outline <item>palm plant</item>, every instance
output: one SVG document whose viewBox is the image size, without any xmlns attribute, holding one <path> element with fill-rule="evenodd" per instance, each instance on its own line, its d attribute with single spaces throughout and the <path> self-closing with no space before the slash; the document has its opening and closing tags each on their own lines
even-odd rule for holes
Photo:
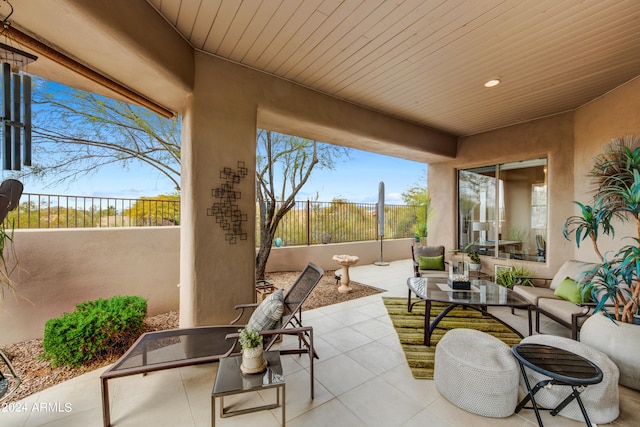
<svg viewBox="0 0 640 427">
<path fill-rule="evenodd" d="M 15 283 L 11 277 L 17 266 L 17 259 L 14 248 L 13 235 L 13 222 L 10 222 L 10 228 L 8 231 L 5 225 L 5 219 L 9 211 L 16 209 L 23 190 L 23 186 L 21 182 L 11 179 L 7 179 L 0 184 L 0 283 L 0 304 L 4 304 L 5 294 L 8 290 L 16 297 Z M 6 257 L 5 250 L 9 251 L 13 259 L 9 263 Z"/>
<path fill-rule="evenodd" d="M 591 240 L 594 250 L 600 259 L 603 260 L 603 256 L 600 251 L 597 244 L 598 235 L 601 228 L 604 234 L 614 237 L 615 231 L 610 223 L 611 219 L 611 212 L 575 201 L 573 202 L 581 208 L 581 215 L 570 216 L 564 223 L 562 232 L 565 238 L 570 241 L 570 235 L 575 234 L 576 245 L 580 248 L 580 243 L 587 238 Z"/>
<path fill-rule="evenodd" d="M 577 246 L 589 236 L 595 251 L 602 262 L 592 270 L 591 286 L 587 290 L 583 288 L 583 292 L 590 292 L 597 304 L 595 312 L 603 310 L 606 304 L 613 302 L 614 306 L 613 313 L 604 311 L 607 315 L 625 323 L 632 323 L 634 315 L 638 310 L 640 299 L 640 285 L 638 285 L 638 275 L 640 271 L 640 135 L 614 139 L 605 148 L 604 152 L 594 158 L 594 164 L 590 174 L 594 185 L 593 206 L 585 205 L 575 202 L 581 209 L 581 215 L 568 217 L 563 226 L 563 236 L 569 240 L 573 234 Z M 632 237 L 634 243 L 620 248 L 610 260 L 601 254 L 597 242 L 600 230 L 613 238 L 615 231 L 611 221 L 615 218 L 623 222 L 632 217 L 635 221 L 637 237 Z"/>
<path fill-rule="evenodd" d="M 5 293 L 9 292 L 16 296 L 16 288 L 15 283 L 11 277 L 17 266 L 17 264 L 8 261 L 5 257 L 5 249 L 9 251 L 14 260 L 16 259 L 13 237 L 13 226 L 8 230 L 7 230 L 3 221 L 0 225 L 0 305 L 4 304 L 5 297 Z"/>
</svg>

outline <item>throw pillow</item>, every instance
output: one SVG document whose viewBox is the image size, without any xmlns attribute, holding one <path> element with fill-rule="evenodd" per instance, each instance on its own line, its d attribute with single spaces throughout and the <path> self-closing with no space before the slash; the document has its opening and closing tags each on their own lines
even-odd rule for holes
<svg viewBox="0 0 640 427">
<path fill-rule="evenodd" d="M 441 254 L 440 256 L 430 257 L 419 256 L 419 270 L 435 270 L 444 271 L 444 258 Z"/>
<path fill-rule="evenodd" d="M 582 283 L 590 282 L 591 276 L 590 271 L 597 265 L 576 260 L 571 260 L 565 262 L 554 276 L 549 288 L 555 290 L 561 281 L 562 282 L 566 277 L 571 278 L 577 282 Z"/>
<path fill-rule="evenodd" d="M 581 287 L 575 281 L 568 277 L 567 277 L 558 285 L 554 291 L 554 295 L 555 295 L 563 299 L 574 303 L 589 302 L 591 301 L 590 294 L 589 292 L 585 293 L 583 302 L 581 292 Z"/>
<path fill-rule="evenodd" d="M 284 310 L 284 300 L 283 289 L 279 289 L 265 298 L 255 310 L 248 322 L 247 326 L 257 331 L 273 329 L 280 320 Z"/>
</svg>

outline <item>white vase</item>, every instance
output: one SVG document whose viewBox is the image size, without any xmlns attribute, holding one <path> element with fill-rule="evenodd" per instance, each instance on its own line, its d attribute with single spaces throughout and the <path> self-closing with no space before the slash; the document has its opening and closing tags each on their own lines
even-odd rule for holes
<svg viewBox="0 0 640 427">
<path fill-rule="evenodd" d="M 614 322 L 600 312 L 589 317 L 584 323 L 580 331 L 580 341 L 589 346 L 606 354 L 618 367 L 620 372 L 619 383 L 635 390 L 640 390 L 640 370 L 638 366 L 638 356 L 640 352 L 640 326 L 633 324 Z"/>
<path fill-rule="evenodd" d="M 263 346 L 259 346 L 254 348 L 247 348 L 242 350 L 242 362 L 240 368 L 242 372 L 246 374 L 250 374 L 259 373 L 264 371 L 267 365 L 267 363 L 264 357 Z"/>
</svg>

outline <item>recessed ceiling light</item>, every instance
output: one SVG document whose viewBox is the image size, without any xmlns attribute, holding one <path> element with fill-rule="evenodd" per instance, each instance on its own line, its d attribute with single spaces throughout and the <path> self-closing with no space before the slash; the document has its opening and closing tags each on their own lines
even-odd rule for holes
<svg viewBox="0 0 640 427">
<path fill-rule="evenodd" d="M 497 85 L 501 83 L 502 82 L 498 79 L 493 79 L 488 81 L 483 85 L 488 88 L 497 86 Z"/>
</svg>

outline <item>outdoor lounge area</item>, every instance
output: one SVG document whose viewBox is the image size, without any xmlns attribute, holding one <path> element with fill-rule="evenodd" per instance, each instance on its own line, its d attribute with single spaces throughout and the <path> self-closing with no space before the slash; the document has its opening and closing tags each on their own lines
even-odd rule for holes
<svg viewBox="0 0 640 427">
<path fill-rule="evenodd" d="M 255 299 L 257 226 L 261 205 L 256 203 L 257 131 L 263 129 L 316 141 L 415 161 L 428 165 L 427 177 L 408 177 L 428 184 L 434 216 L 429 219 L 428 242 L 454 252 L 474 247 L 483 258 L 485 274 L 523 262 L 536 277 L 552 278 L 567 260 L 598 261 L 588 246 L 566 243 L 562 224 L 580 210 L 574 203 L 592 190 L 588 177 L 593 158 L 613 139 L 640 134 L 640 26 L 640 3 L 634 0 L 561 2 L 555 0 L 403 1 L 344 0 L 340 1 L 126 0 L 97 1 L 73 0 L 1 0 L 5 42 L 39 58 L 23 70 L 32 75 L 144 107 L 168 119 L 180 121 L 180 226 L 154 235 L 132 227 L 116 231 L 100 229 L 72 233 L 66 229 L 16 233 L 17 254 L 24 262 L 14 277 L 24 295 L 44 301 L 30 311 L 10 302 L 0 314 L 4 342 L 20 342 L 10 334 L 19 332 L 27 338 L 40 337 L 46 320 L 60 315 L 85 299 L 110 297 L 125 291 L 148 296 L 154 313 L 179 308 L 181 329 L 219 324 L 235 317 L 233 306 Z M 360 252 L 348 252 L 361 258 L 349 271 L 351 280 L 384 289 L 385 293 L 304 312 L 304 325 L 311 326 L 318 359 L 310 366 L 306 356 L 284 355 L 273 376 L 276 390 L 223 397 L 232 411 L 270 404 L 277 396 L 285 406 L 231 418 L 212 418 L 212 394 L 220 362 L 115 378 L 109 383 L 110 421 L 115 426 L 270 426 L 423 426 L 570 426 L 585 424 L 543 411 L 541 420 L 528 408 L 500 419 L 471 414 L 445 398 L 436 380 L 414 378 L 391 320 L 385 297 L 407 298 L 407 279 L 414 275 L 412 260 L 392 261 L 388 267 L 365 263 Z M 100 379 L 107 367 L 33 395 L 16 405 L 0 407 L 0 426 L 98 426 L 104 423 Z M 536 331 L 561 337 L 588 336 L 573 317 L 563 325 L 547 317 L 566 318 L 553 309 L 556 299 L 547 298 L 536 310 Z M 619 399 L 620 414 L 610 425 L 636 426 L 640 409 L 640 393 L 620 385 L 610 397 Z M 487 310 L 525 336 L 531 328 L 530 309 L 512 301 L 509 305 Z M 467 356 L 447 363 L 456 374 L 479 362 L 471 351 L 459 351 L 460 338 L 449 340 L 447 353 Z M 617 250 L 640 229 L 630 222 L 617 226 L 615 238 L 602 241 L 603 253 Z M 506 350 L 511 379 L 540 349 L 536 332 L 515 363 Z M 307 245 L 286 260 L 292 270 L 311 262 L 336 264 L 327 257 L 308 256 L 314 245 Z M 553 353 L 589 368 L 588 378 L 570 384 L 593 389 L 602 372 L 563 351 Z M 506 352 L 489 339 L 477 348 L 502 358 Z M 618 339 L 624 352 L 639 340 L 625 335 Z M 472 385 L 485 392 L 480 374 Z M 309 377 L 313 378 L 314 400 L 309 398 Z M 595 337 L 601 342 L 613 334 L 602 332 Z M 472 396 L 461 398 L 460 406 L 471 404 Z M 153 266 L 171 267 L 171 275 Z M 461 395 L 451 386 L 450 399 Z M 113 248 L 140 249 L 131 253 Z"/>
<path fill-rule="evenodd" d="M 295 356 L 284 356 L 282 362 L 286 383 L 286 424 L 290 426 L 423 426 L 428 419 L 428 426 L 532 426 L 537 424 L 533 411 L 525 409 L 507 418 L 489 418 L 469 413 L 448 402 L 436 389 L 435 381 L 414 379 L 408 367 L 397 337 L 381 300 L 383 296 L 406 297 L 406 280 L 412 273 L 412 260 L 392 261 L 389 266 L 366 265 L 351 267 L 351 280 L 388 290 L 383 293 L 302 313 L 304 322 L 314 328 L 316 350 L 320 358 L 315 365 L 315 399 L 309 399 L 308 358 Z M 212 363 L 117 379 L 111 382 L 111 420 L 114 426 L 166 425 L 187 427 L 211 425 L 211 392 L 218 364 Z M 100 383 L 101 369 L 39 393 L 20 402 L 29 411 L 2 412 L 0 418 L 3 426 L 102 426 Z M 276 409 L 216 420 L 216 426 L 281 426 L 281 410 Z M 640 408 L 640 393 L 620 386 L 620 416 L 611 426 L 635 426 Z M 226 399 L 226 405 L 255 406 L 274 400 L 274 391 L 264 395 L 242 394 L 240 400 Z M 526 335 L 526 312 L 519 309 L 514 317 L 505 307 L 499 315 Z M 558 416 L 552 418 L 547 411 L 541 411 L 542 419 L 548 426 L 579 426 L 585 423 Z M 541 328 L 544 333 L 567 337 L 571 331 L 554 322 L 543 319 Z"/>
</svg>

